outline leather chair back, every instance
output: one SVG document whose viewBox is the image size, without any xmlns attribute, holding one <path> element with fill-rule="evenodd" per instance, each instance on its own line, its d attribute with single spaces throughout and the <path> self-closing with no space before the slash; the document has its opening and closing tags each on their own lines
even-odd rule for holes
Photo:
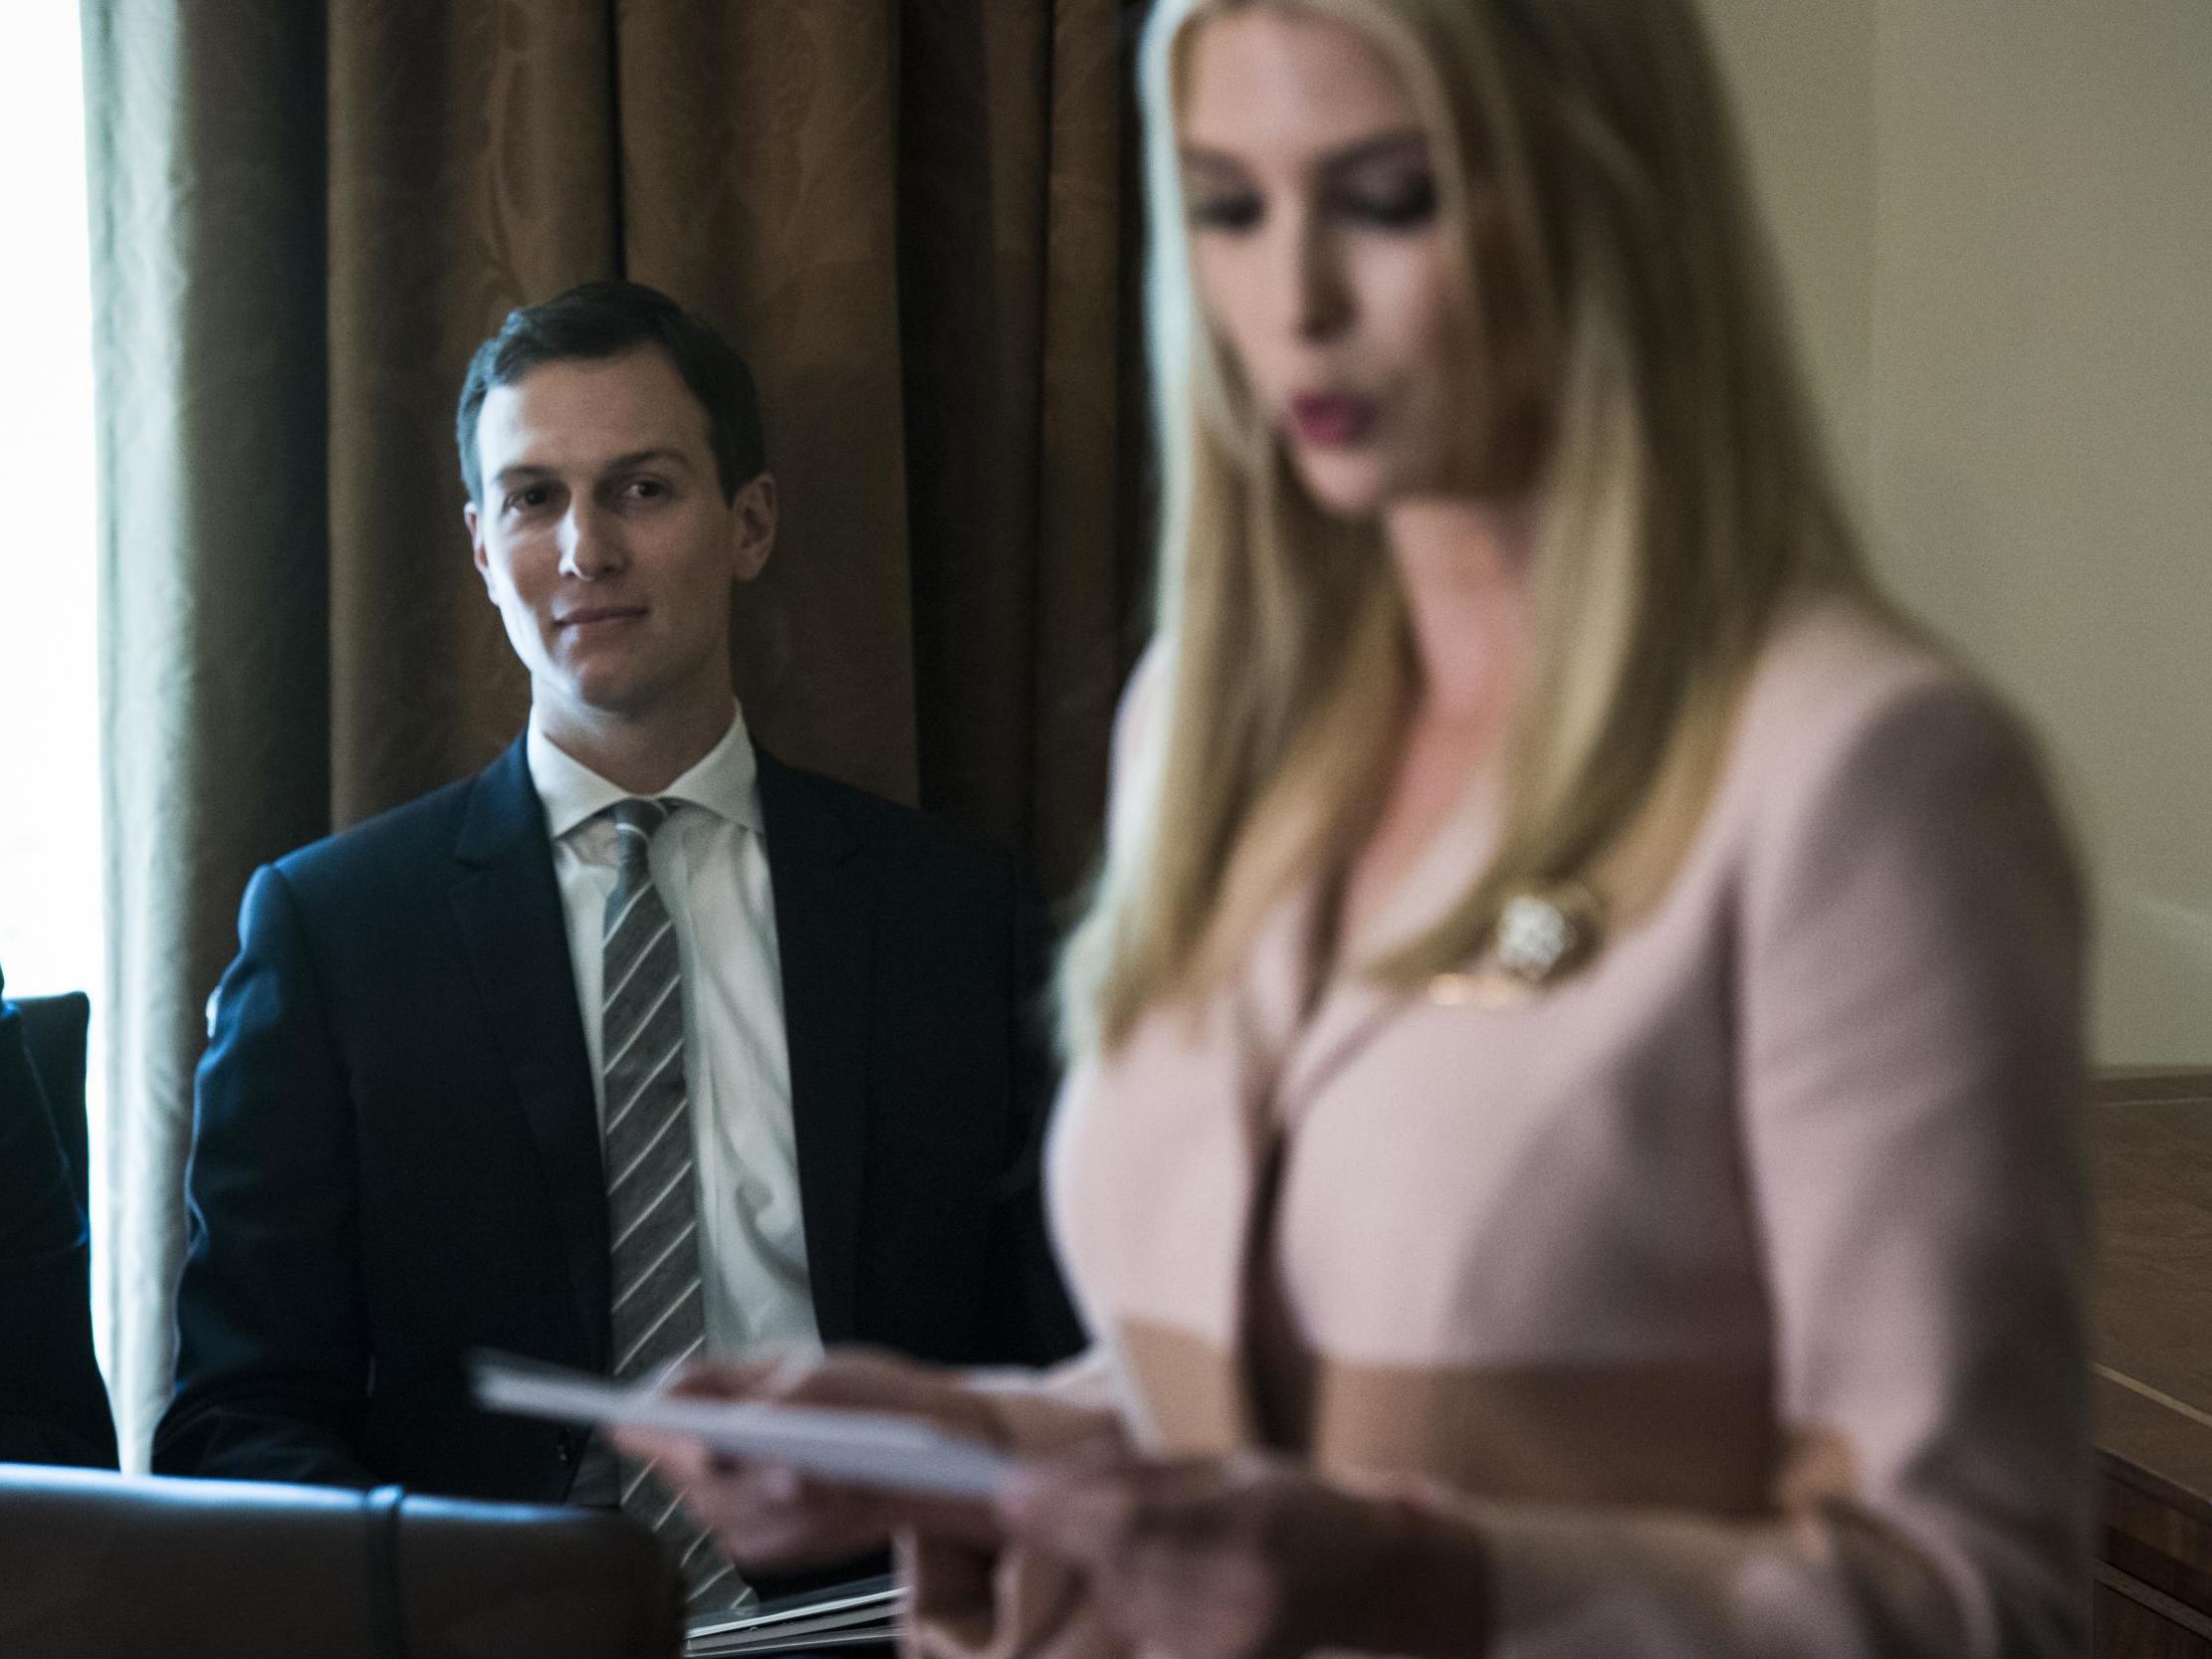
<svg viewBox="0 0 2212 1659">
<path fill-rule="evenodd" d="M 70 1166 L 70 1174 L 80 1215 L 90 1215 L 87 1101 L 88 1035 L 91 1004 L 85 992 L 9 999 L 21 1015 L 25 1044 L 54 1122 L 55 1131 Z"/>
<path fill-rule="evenodd" d="M 0 1654 L 49 1659 L 101 1659 L 139 1654 L 189 1659 L 672 1659 L 683 1642 L 682 1583 L 674 1565 L 646 1533 L 612 1512 L 456 1502 L 402 1494 L 139 1477 L 0 1464 Z"/>
</svg>

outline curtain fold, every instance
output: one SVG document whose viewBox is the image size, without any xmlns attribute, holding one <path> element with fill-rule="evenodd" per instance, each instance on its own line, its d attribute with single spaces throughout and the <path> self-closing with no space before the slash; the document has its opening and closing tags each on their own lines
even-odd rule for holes
<svg viewBox="0 0 2212 1659">
<path fill-rule="evenodd" d="M 734 7 L 703 0 L 635 0 L 619 9 L 626 274 L 678 295 L 731 329 L 756 369 L 780 505 L 778 548 L 735 610 L 738 690 L 769 748 L 909 801 L 917 795 L 904 419 L 899 403 L 899 271 L 895 229 L 903 178 L 916 162 L 898 148 L 896 118 L 902 11 L 873 0 L 756 0 Z M 1030 0 L 979 9 L 1023 14 Z"/>
<path fill-rule="evenodd" d="M 1112 702 L 1135 643 L 1136 517 L 1125 30 L 1116 0 L 84 0 L 103 496 L 101 535 L 111 955 L 110 1161 L 99 1223 L 114 1321 L 107 1346 L 125 1456 L 138 1459 L 166 1394 L 191 1088 L 208 995 L 235 945 L 235 907 L 252 866 L 482 765 L 521 726 L 529 691 L 470 563 L 450 424 L 466 357 L 509 310 L 594 276 L 627 275 L 666 289 L 725 328 L 756 365 L 784 512 L 777 554 L 734 610 L 734 660 L 751 724 L 779 754 L 944 813 L 1026 855 L 1050 891 L 1069 890 L 1094 855 Z"/>
<path fill-rule="evenodd" d="M 459 4 L 336 0 L 329 6 L 329 52 L 315 79 L 328 89 L 328 166 L 316 210 L 329 224 L 330 272 L 319 299 L 329 313 L 331 828 L 345 825 L 481 765 L 521 725 L 529 688 L 469 562 L 452 435 L 452 411 L 468 356 L 512 307 L 620 270 L 612 16 L 603 0 L 462 0 Z"/>
</svg>

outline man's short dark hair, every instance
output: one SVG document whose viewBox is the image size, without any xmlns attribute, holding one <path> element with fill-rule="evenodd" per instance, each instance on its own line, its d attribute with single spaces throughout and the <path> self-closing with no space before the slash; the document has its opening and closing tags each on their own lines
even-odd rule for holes
<svg viewBox="0 0 2212 1659">
<path fill-rule="evenodd" d="M 480 346 L 470 361 L 457 410 L 456 435 L 462 477 L 473 503 L 483 500 L 477 437 L 482 404 L 493 387 L 511 384 L 548 362 L 611 358 L 648 345 L 660 349 L 706 412 L 710 442 L 726 502 L 766 468 L 766 455 L 755 382 L 745 359 L 705 320 L 655 289 L 628 281 L 597 281 L 580 285 L 549 300 L 512 311 L 498 330 Z"/>
</svg>

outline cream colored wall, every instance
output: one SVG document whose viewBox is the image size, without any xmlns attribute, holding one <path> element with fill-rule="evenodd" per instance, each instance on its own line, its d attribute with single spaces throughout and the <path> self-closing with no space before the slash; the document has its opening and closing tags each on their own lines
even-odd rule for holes
<svg viewBox="0 0 2212 1659">
<path fill-rule="evenodd" d="M 1707 0 L 1797 299 L 1823 407 L 1887 581 L 2006 688 L 2042 729 L 2090 853 L 2099 913 L 2095 1028 L 2096 1056 L 2106 1065 L 2212 1064 L 2212 4 L 2176 0 Z"/>
<path fill-rule="evenodd" d="M 1811 370 L 1840 469 L 1855 491 L 1864 494 L 1873 346 L 1876 187 L 1875 9 L 1870 0 L 1704 0 L 1738 106 L 1763 204 L 1782 253 Z"/>
</svg>

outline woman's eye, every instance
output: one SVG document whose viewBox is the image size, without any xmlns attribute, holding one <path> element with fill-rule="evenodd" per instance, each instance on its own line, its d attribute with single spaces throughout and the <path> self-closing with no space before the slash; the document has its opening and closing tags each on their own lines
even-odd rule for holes
<svg viewBox="0 0 2212 1659">
<path fill-rule="evenodd" d="M 1395 230 L 1415 228 L 1429 223 L 1437 216 L 1438 194 L 1433 180 L 1424 177 L 1409 180 L 1388 188 L 1347 192 L 1341 202 L 1342 209 L 1351 217 L 1381 228 Z"/>
<path fill-rule="evenodd" d="M 1249 229 L 1258 224 L 1261 217 L 1261 204 L 1254 195 L 1224 195 L 1211 197 L 1201 196 L 1194 200 L 1191 210 L 1192 221 L 1197 227 L 1234 232 Z"/>
</svg>

